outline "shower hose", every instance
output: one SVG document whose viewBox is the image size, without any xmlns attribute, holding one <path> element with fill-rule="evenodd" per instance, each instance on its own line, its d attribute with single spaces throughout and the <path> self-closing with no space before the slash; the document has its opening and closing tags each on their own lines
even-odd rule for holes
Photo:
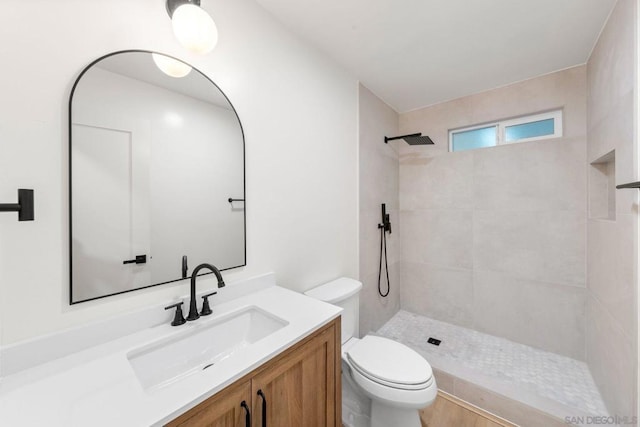
<svg viewBox="0 0 640 427">
<path fill-rule="evenodd" d="M 378 280 L 378 292 L 381 297 L 387 297 L 390 291 L 390 286 L 388 266 L 387 252 L 386 239 L 386 232 L 384 226 L 379 226 L 381 234 L 380 255 L 379 269 Z M 386 293 L 382 293 L 381 275 L 382 277 L 382 263 L 383 257 L 384 255 L 385 271 L 386 272 L 387 288 Z"/>
</svg>

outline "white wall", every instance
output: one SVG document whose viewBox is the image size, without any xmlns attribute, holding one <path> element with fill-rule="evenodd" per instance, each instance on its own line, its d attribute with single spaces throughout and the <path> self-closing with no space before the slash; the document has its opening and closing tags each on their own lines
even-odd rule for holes
<svg viewBox="0 0 640 427">
<path fill-rule="evenodd" d="M 68 302 L 68 257 L 67 106 L 70 89 L 79 72 L 91 61 L 111 51 L 139 48 L 164 52 L 189 62 L 213 79 L 232 100 L 244 127 L 246 138 L 248 267 L 224 274 L 229 281 L 267 271 L 275 271 L 280 284 L 299 291 L 342 275 L 357 276 L 357 80 L 296 39 L 251 0 L 201 2 L 217 22 L 221 41 L 212 54 L 204 57 L 187 54 L 174 40 L 163 2 L 114 0 L 68 1 L 41 1 L 8 3 L 0 17 L 0 53 L 3 59 L 0 112 L 0 200 L 9 202 L 16 198 L 16 188 L 35 188 L 36 222 L 17 222 L 15 214 L 0 214 L 0 303 L 1 341 L 4 345 L 183 295 L 188 291 L 186 282 L 132 293 L 69 307 Z"/>
</svg>

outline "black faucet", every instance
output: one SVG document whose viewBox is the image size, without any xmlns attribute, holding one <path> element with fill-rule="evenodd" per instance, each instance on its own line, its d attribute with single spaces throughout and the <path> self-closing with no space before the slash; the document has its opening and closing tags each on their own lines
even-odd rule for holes
<svg viewBox="0 0 640 427">
<path fill-rule="evenodd" d="M 197 266 L 193 271 L 191 276 L 190 293 L 190 306 L 189 313 L 186 320 L 191 321 L 197 320 L 201 316 L 198 312 L 196 301 L 196 282 L 197 276 L 200 270 L 206 268 L 212 271 L 216 276 L 218 280 L 218 288 L 221 288 L 225 286 L 224 281 L 220 272 L 216 267 L 210 264 L 204 263 Z"/>
</svg>

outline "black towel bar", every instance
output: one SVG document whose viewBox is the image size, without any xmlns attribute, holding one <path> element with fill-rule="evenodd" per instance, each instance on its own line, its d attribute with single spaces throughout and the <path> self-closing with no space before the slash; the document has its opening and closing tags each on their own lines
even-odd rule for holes
<svg viewBox="0 0 640 427">
<path fill-rule="evenodd" d="M 640 189 L 640 181 L 636 182 L 635 182 L 624 184 L 618 185 L 617 184 L 616 189 L 637 188 Z"/>
</svg>

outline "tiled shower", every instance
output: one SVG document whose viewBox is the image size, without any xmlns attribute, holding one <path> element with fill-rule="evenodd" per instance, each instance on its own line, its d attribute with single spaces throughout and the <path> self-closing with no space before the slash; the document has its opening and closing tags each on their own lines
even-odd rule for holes
<svg viewBox="0 0 640 427">
<path fill-rule="evenodd" d="M 526 414 L 527 425 L 566 425 L 564 417 L 608 414 L 631 417 L 635 414 L 637 241 L 638 190 L 615 190 L 614 185 L 636 180 L 633 119 L 634 109 L 634 21 L 636 2 L 619 0 L 587 64 L 410 112 L 396 113 L 362 85 L 360 89 L 360 274 L 365 287 L 361 300 L 361 331 L 389 334 L 421 351 L 440 375 L 440 387 L 507 417 L 512 412 Z M 449 130 L 561 108 L 565 130 L 561 138 L 452 153 L 448 151 Z M 381 298 L 377 291 L 380 236 L 378 228 L 380 203 L 386 203 L 394 229 L 387 241 L 391 287 L 390 297 Z M 524 375 L 513 374 L 524 366 L 545 373 L 565 364 L 576 368 L 546 394 Z M 523 358 L 510 370 L 499 364 L 491 368 L 483 365 L 482 354 L 490 361 L 499 358 L 484 348 L 450 347 L 457 337 L 476 337 L 482 345 Z M 430 136 L 436 145 L 411 147 L 400 140 L 384 144 L 383 137 L 417 132 Z M 421 344 L 414 334 L 404 339 L 399 332 L 411 318 L 415 325 L 405 331 L 424 331 L 424 343 L 430 334 L 443 333 L 441 348 Z M 586 398 L 591 386 L 603 400 Z M 529 362 L 533 356 L 541 361 L 535 369 Z M 454 359 L 467 350 L 468 361 Z M 553 394 L 564 388 L 564 397 Z"/>
</svg>

